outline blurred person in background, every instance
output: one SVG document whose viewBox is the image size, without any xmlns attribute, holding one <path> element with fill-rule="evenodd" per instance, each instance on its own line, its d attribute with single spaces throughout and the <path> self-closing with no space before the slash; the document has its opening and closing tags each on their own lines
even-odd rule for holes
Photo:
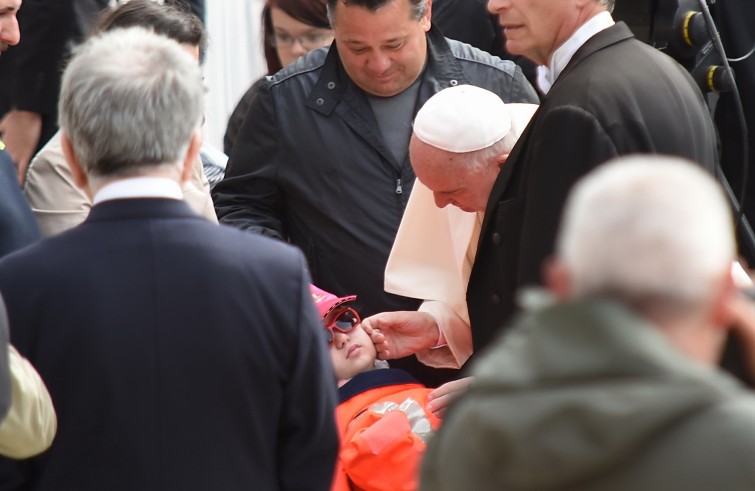
<svg viewBox="0 0 755 491">
<path fill-rule="evenodd" d="M 30 204 L 43 237 L 51 236 L 73 227 L 84 221 L 92 206 L 91 200 L 84 191 L 75 185 L 74 178 L 64 157 L 59 131 L 32 160 L 23 185 L 24 193 Z M 105 10 L 93 26 L 93 34 L 119 28 L 137 26 L 149 28 L 178 42 L 198 61 L 202 58 L 206 48 L 206 39 L 202 22 L 180 2 L 166 2 L 163 6 L 152 0 L 131 0 L 124 4 Z M 203 171 L 203 158 L 201 154 L 195 162 L 190 180 L 183 185 L 184 198 L 196 212 L 212 222 L 217 222 L 209 192 L 210 184 Z"/>
<path fill-rule="evenodd" d="M 18 177 L 23 183 L 26 169 L 32 157 L 57 132 L 57 101 L 63 65 L 74 45 L 82 40 L 101 11 L 127 2 L 129 0 L 26 0 L 24 9 L 19 16 L 22 31 L 26 33 L 24 37 L 24 44 L 9 57 L 0 62 L 0 114 L 0 134 L 5 135 L 5 142 L 17 168 Z M 202 20 L 204 16 L 204 0 L 165 0 L 157 3 L 172 3 L 186 5 Z"/>
<path fill-rule="evenodd" d="M 311 50 L 329 45 L 334 38 L 327 15 L 326 0 L 266 0 L 262 13 L 263 48 L 269 77 Z M 226 154 L 230 154 L 242 124 L 252 102 L 265 78 L 261 77 L 249 88 L 231 114 L 224 137 L 223 148 Z"/>
<path fill-rule="evenodd" d="M 0 256 L 38 240 L 40 236 L 38 228 L 30 209 L 19 187 L 16 171 L 11 154 L 6 150 L 6 146 L 0 133 L 0 197 Z M 17 19 L 17 14 L 22 4 L 21 0 L 0 0 L 0 59 L 4 59 L 6 51 L 20 42 L 20 28 Z"/>
<path fill-rule="evenodd" d="M 51 443 L 56 431 L 56 414 L 49 394 L 40 376 L 27 360 L 9 343 L 8 322 L 4 302 L 0 296 L 0 455 L 17 459 L 27 458 L 46 449 Z M 39 233 L 28 205 L 20 191 L 13 162 L 3 143 L 0 139 L 0 232 L 0 258 L 39 240 Z M 21 36 L 17 18 L 17 14 L 22 4 L 21 0 L 0 0 L 0 55 L 20 42 Z"/>
</svg>

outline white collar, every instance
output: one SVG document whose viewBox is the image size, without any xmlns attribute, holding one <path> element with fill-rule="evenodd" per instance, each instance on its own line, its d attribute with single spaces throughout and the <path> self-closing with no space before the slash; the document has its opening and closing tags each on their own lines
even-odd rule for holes
<svg viewBox="0 0 755 491">
<path fill-rule="evenodd" d="M 174 180 L 162 177 L 135 177 L 133 178 L 127 178 L 115 181 L 104 186 L 96 193 L 93 200 L 93 204 L 97 204 L 104 201 L 120 199 L 145 198 L 162 198 L 175 199 L 179 200 L 183 199 L 183 193 L 180 185 Z"/>
<path fill-rule="evenodd" d="M 577 31 L 554 52 L 548 65 L 537 66 L 537 83 L 541 91 L 546 95 L 557 78 L 570 61 L 576 51 L 592 37 L 599 32 L 614 25 L 615 23 L 610 13 L 606 11 L 596 15 L 583 24 Z"/>
</svg>

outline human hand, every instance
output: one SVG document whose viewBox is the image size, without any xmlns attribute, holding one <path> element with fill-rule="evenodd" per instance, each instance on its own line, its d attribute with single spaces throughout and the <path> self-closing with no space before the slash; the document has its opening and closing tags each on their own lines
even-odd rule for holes
<svg viewBox="0 0 755 491">
<path fill-rule="evenodd" d="M 42 125 L 42 119 L 40 114 L 28 111 L 14 110 L 7 113 L 0 122 L 0 134 L 2 134 L 2 139 L 11 158 L 16 166 L 19 182 L 23 184 L 25 177 L 26 168 L 33 157 L 41 135 Z"/>
<path fill-rule="evenodd" d="M 473 377 L 467 377 L 446 383 L 431 392 L 428 396 L 428 400 L 427 409 L 436 415 L 437 417 L 442 418 L 447 410 L 448 406 L 466 391 L 469 385 L 473 381 Z"/>
<path fill-rule="evenodd" d="M 439 338 L 439 329 L 434 318 L 429 313 L 414 311 L 397 311 L 380 313 L 367 318 L 362 321 L 362 327 L 371 338 L 376 347 L 379 359 L 393 359 L 412 355 L 419 351 L 433 347 Z"/>
</svg>

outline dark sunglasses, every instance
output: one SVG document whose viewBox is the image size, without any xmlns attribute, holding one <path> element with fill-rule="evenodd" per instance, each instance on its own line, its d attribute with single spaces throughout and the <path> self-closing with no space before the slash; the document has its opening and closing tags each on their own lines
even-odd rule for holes
<svg viewBox="0 0 755 491">
<path fill-rule="evenodd" d="M 325 327 L 327 331 L 327 341 L 329 346 L 333 344 L 334 340 L 334 329 L 342 333 L 349 333 L 362 322 L 359 315 L 353 308 L 346 307 L 335 311 L 329 318 L 330 320 L 326 322 Z"/>
</svg>

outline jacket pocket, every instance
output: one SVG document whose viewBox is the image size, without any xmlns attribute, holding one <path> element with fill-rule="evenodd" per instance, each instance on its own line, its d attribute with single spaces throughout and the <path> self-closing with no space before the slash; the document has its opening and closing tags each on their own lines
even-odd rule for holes
<svg viewBox="0 0 755 491">
<path fill-rule="evenodd" d="M 525 199 L 522 197 L 517 197 L 512 199 L 501 201 L 499 201 L 496 210 L 496 224 L 502 220 L 509 220 L 511 217 L 521 213 L 524 209 Z"/>
</svg>

